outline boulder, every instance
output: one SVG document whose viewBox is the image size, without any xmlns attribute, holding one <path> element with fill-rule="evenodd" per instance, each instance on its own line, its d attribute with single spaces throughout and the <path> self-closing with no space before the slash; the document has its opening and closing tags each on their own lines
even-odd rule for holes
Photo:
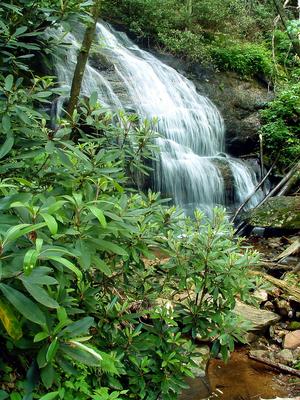
<svg viewBox="0 0 300 400">
<path fill-rule="evenodd" d="M 277 354 L 277 358 L 280 362 L 285 363 L 292 363 L 294 361 L 294 357 L 293 352 L 289 349 L 283 349 Z"/>
<path fill-rule="evenodd" d="M 250 331 L 263 331 L 271 325 L 279 321 L 281 317 L 273 312 L 255 308 L 255 307 L 245 304 L 237 300 L 234 311 L 236 315 L 240 316 L 247 320 L 251 323 Z"/>
<path fill-rule="evenodd" d="M 249 222 L 251 226 L 256 226 L 280 229 L 291 230 L 296 230 L 300 229 L 300 196 L 280 196 L 276 197 L 270 198 L 262 205 L 251 211 L 248 216 Z"/>
<path fill-rule="evenodd" d="M 283 347 L 286 349 L 295 349 L 298 347 L 300 347 L 300 330 L 297 330 L 290 332 L 285 336 L 284 341 Z"/>
</svg>

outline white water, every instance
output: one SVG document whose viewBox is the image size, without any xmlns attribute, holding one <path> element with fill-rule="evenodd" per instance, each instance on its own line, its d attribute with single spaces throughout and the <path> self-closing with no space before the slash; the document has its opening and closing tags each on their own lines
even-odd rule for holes
<svg viewBox="0 0 300 400">
<path fill-rule="evenodd" d="M 133 107 L 141 117 L 150 119 L 158 116 L 158 130 L 162 136 L 157 142 L 160 148 L 159 164 L 155 169 L 155 187 L 187 210 L 195 208 L 210 209 L 216 205 L 226 204 L 225 191 L 225 184 L 218 160 L 230 171 L 238 203 L 242 202 L 253 190 L 257 182 L 255 174 L 252 169 L 240 161 L 229 157 L 219 157 L 219 153 L 224 153 L 224 123 L 219 111 L 209 99 L 198 94 L 193 83 L 149 53 L 140 49 L 123 33 L 117 32 L 108 25 L 97 23 L 96 45 L 101 45 L 101 51 L 111 62 L 120 82 L 125 87 Z M 96 90 L 102 103 L 119 110 L 126 106 L 124 98 L 120 96 L 104 73 L 96 69 L 89 63 L 86 69 L 81 92 L 87 95 Z M 63 85 L 70 87 L 81 40 L 70 33 L 65 36 L 64 41 L 71 44 L 67 54 L 56 66 L 59 81 Z M 250 205 L 255 205 L 259 200 L 261 195 L 259 192 L 252 200 Z M 51 31 L 51 35 L 58 35 L 62 33 Z"/>
</svg>

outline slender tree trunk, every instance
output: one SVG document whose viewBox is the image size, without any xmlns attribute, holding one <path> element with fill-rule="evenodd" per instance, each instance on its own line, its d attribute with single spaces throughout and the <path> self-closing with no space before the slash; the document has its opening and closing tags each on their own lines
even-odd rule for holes
<svg viewBox="0 0 300 400">
<path fill-rule="evenodd" d="M 67 114 L 72 118 L 73 113 L 77 106 L 81 88 L 83 77 L 91 46 L 95 33 L 97 20 L 99 15 L 100 7 L 100 0 L 94 0 L 91 12 L 92 16 L 92 22 L 89 23 L 85 31 L 84 37 L 82 43 L 80 51 L 77 58 L 77 62 L 74 73 L 72 82 L 69 102 L 67 108 Z"/>
<path fill-rule="evenodd" d="M 186 6 L 187 12 L 187 18 L 186 25 L 188 29 L 191 25 L 191 24 L 193 9 L 193 0 L 187 0 Z"/>
<path fill-rule="evenodd" d="M 283 6 L 281 2 L 281 0 L 273 0 L 273 2 L 278 13 L 280 17 L 282 23 L 291 42 L 293 47 L 296 54 L 300 57 L 300 43 L 299 38 L 288 31 L 288 19 L 285 11 Z"/>
</svg>

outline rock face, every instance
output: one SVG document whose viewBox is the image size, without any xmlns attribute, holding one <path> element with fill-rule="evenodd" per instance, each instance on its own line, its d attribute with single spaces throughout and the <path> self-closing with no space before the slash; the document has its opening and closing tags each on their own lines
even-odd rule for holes
<svg viewBox="0 0 300 400">
<path fill-rule="evenodd" d="M 234 312 L 236 314 L 251 322 L 252 327 L 251 328 L 252 331 L 262 331 L 271 325 L 279 321 L 280 320 L 280 316 L 270 311 L 255 308 L 255 307 L 247 305 L 237 300 Z"/>
<path fill-rule="evenodd" d="M 284 343 L 284 348 L 287 349 L 295 349 L 298 347 L 300 347 L 300 330 L 295 330 L 297 331 L 290 332 L 285 336 Z"/>
<path fill-rule="evenodd" d="M 300 229 L 300 196 L 278 196 L 280 197 L 275 197 L 268 200 L 260 207 L 251 211 L 249 217 L 249 221 L 252 226 L 268 227 L 282 229 Z"/>
<path fill-rule="evenodd" d="M 266 103 L 273 99 L 273 93 L 269 91 L 263 84 L 253 79 L 245 80 L 241 79 L 237 74 L 230 72 L 215 72 L 201 74 L 201 69 L 196 76 L 194 81 L 199 92 L 204 94 L 210 98 L 217 106 L 221 112 L 226 126 L 226 146 L 227 152 L 234 156 L 249 154 L 257 148 L 258 138 L 258 132 L 260 128 L 260 123 L 259 110 L 265 107 Z"/>
</svg>

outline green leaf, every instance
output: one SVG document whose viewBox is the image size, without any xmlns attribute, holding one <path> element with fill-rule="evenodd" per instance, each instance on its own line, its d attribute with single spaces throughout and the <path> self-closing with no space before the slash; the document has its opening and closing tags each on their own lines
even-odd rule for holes
<svg viewBox="0 0 300 400">
<path fill-rule="evenodd" d="M 106 219 L 101 209 L 98 208 L 94 206 L 87 206 L 88 208 L 92 213 L 99 221 L 103 228 L 104 226 L 104 229 L 107 225 Z"/>
<path fill-rule="evenodd" d="M 1 145 L 0 152 L 0 159 L 1 159 L 9 153 L 12 148 L 14 144 L 14 137 L 11 135 L 9 135 L 2 146 Z"/>
<path fill-rule="evenodd" d="M 125 249 L 124 249 L 118 245 L 117 245 L 114 243 L 99 239 L 96 239 L 92 241 L 97 245 L 97 249 L 98 248 L 105 251 L 109 251 L 116 254 L 123 256 L 128 256 L 128 254 Z"/>
<path fill-rule="evenodd" d="M 26 289 L 31 296 L 38 302 L 49 308 L 58 308 L 60 307 L 58 303 L 52 298 L 49 296 L 45 289 L 38 285 L 28 282 L 24 279 L 22 279 L 23 284 Z"/>
<path fill-rule="evenodd" d="M 59 394 L 59 392 L 57 391 L 48 393 L 45 395 L 39 398 L 41 399 L 38 400 L 52 400 L 56 398 L 57 398 L 57 397 Z"/>
<path fill-rule="evenodd" d="M 82 274 L 81 272 L 73 263 L 66 259 L 62 257 L 52 256 L 47 257 L 51 260 L 55 261 L 61 264 L 62 264 L 76 274 L 77 277 L 80 281 L 82 278 Z"/>
<path fill-rule="evenodd" d="M 11 91 L 13 85 L 13 81 L 14 81 L 13 75 L 9 74 L 11 75 L 9 75 L 5 78 L 4 85 L 4 89 L 7 91 Z"/>
<path fill-rule="evenodd" d="M 46 274 L 51 273 L 51 269 L 52 268 L 39 266 L 31 271 L 30 275 L 20 278 L 22 279 L 26 279 L 27 282 L 39 285 L 57 285 L 58 281 L 54 278 Z"/>
<path fill-rule="evenodd" d="M 36 265 L 39 254 L 36 249 L 29 249 L 26 253 L 24 257 L 23 266 L 24 271 L 30 273 Z"/>
<path fill-rule="evenodd" d="M 14 35 L 18 36 L 26 32 L 28 28 L 27 26 L 20 26 L 22 27 L 18 27 L 15 32 Z"/>
<path fill-rule="evenodd" d="M 15 289 L 3 283 L 0 283 L 0 289 L 6 298 L 24 317 L 33 322 L 42 326 L 46 324 L 46 320 L 45 316 L 38 306 L 34 303 L 22 293 Z"/>
<path fill-rule="evenodd" d="M 52 214 L 61 209 L 64 204 L 68 202 L 67 201 L 61 200 L 59 200 L 45 208 L 42 208 L 42 209 L 43 212 L 47 212 L 47 214 Z"/>
<path fill-rule="evenodd" d="M 8 241 L 13 241 L 22 236 L 26 235 L 26 234 L 39 229 L 47 225 L 44 223 L 40 223 L 38 224 L 33 225 L 27 224 L 20 224 L 9 229 L 4 237 L 3 243 L 3 247 Z"/>
<path fill-rule="evenodd" d="M 94 257 L 93 258 L 93 262 L 97 269 L 98 269 L 103 273 L 108 276 L 111 276 L 112 274 L 112 272 L 109 266 L 101 259 L 96 256 Z"/>
<path fill-rule="evenodd" d="M 77 347 L 75 343 L 70 343 L 70 345 L 64 344 L 61 346 L 61 350 L 68 356 L 80 362 L 89 366 L 95 366 L 99 367 L 101 362 L 101 360 L 93 354 L 92 354 L 84 349 Z"/>
<path fill-rule="evenodd" d="M 3 300 L 0 300 L 0 319 L 5 329 L 9 335 L 11 337 L 15 340 L 17 340 L 21 338 L 23 334 L 20 322 L 17 319 L 10 305 Z"/>
<path fill-rule="evenodd" d="M 89 104 L 91 108 L 94 108 L 96 106 L 98 98 L 98 93 L 95 91 L 93 92 L 92 93 L 89 100 Z"/>
<path fill-rule="evenodd" d="M 86 317 L 78 321 L 72 323 L 67 326 L 64 330 L 60 332 L 60 336 L 71 338 L 75 338 L 89 333 L 89 329 L 93 326 L 94 326 L 94 319 L 91 317 Z"/>
<path fill-rule="evenodd" d="M 56 148 L 56 151 L 62 164 L 68 168 L 69 168 L 73 169 L 74 167 L 70 159 L 66 153 L 60 149 Z"/>
<path fill-rule="evenodd" d="M 48 365 L 41 369 L 40 373 L 42 381 L 47 390 L 48 389 L 52 386 L 54 381 L 55 373 L 53 366 L 50 364 L 48 364 Z"/>
<path fill-rule="evenodd" d="M 59 343 L 57 337 L 51 342 L 51 343 L 48 348 L 46 355 L 46 358 L 47 362 L 51 362 L 55 356 L 57 351 L 59 347 Z"/>
<path fill-rule="evenodd" d="M 2 390 L 0 390 L 0 400 L 5 400 L 9 398 L 9 394 L 6 392 Z"/>
<path fill-rule="evenodd" d="M 45 213 L 41 213 L 41 215 L 45 221 L 48 227 L 48 228 L 52 235 L 55 235 L 57 233 L 58 229 L 58 225 L 55 219 L 52 215 Z"/>
<path fill-rule="evenodd" d="M 6 134 L 7 133 L 10 131 L 11 127 L 11 123 L 10 118 L 8 114 L 4 114 L 6 115 L 3 115 L 2 120 L 2 124 L 3 130 Z"/>
<path fill-rule="evenodd" d="M 34 343 L 39 342 L 43 340 L 48 337 L 49 337 L 49 333 L 42 331 L 44 332 L 40 332 L 35 335 L 34 339 Z"/>
</svg>

